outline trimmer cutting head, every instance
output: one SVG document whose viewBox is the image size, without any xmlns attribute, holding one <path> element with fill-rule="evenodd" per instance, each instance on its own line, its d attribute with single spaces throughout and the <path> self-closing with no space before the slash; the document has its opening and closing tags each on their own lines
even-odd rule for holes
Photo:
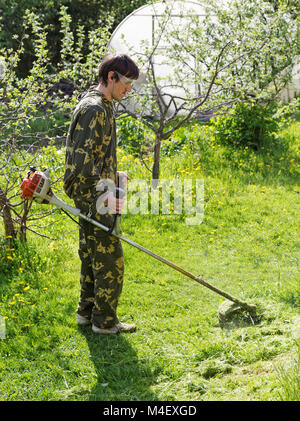
<svg viewBox="0 0 300 421">
<path fill-rule="evenodd" d="M 247 307 L 241 305 L 225 299 L 219 307 L 218 312 L 218 317 L 221 328 L 239 327 L 243 327 L 250 324 L 255 325 L 261 320 L 261 316 L 257 315 L 256 310 L 256 306 L 253 304 L 247 304 Z"/>
</svg>

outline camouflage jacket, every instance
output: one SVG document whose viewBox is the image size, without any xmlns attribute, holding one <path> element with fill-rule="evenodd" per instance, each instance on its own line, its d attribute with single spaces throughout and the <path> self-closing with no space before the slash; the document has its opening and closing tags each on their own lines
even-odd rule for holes
<svg viewBox="0 0 300 421">
<path fill-rule="evenodd" d="M 64 189 L 67 195 L 76 201 L 82 201 L 88 203 L 92 203 L 101 192 L 96 192 L 96 186 L 99 180 L 108 178 L 112 180 L 116 183 L 117 162 L 116 157 L 116 133 L 115 120 L 113 112 L 112 103 L 105 98 L 98 90 L 92 88 L 84 94 L 75 108 L 69 129 L 66 142 L 65 174 L 64 175 Z"/>
</svg>

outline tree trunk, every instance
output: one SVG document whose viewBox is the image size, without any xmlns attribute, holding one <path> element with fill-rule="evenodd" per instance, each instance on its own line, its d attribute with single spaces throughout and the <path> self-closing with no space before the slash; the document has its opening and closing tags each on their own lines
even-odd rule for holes
<svg viewBox="0 0 300 421">
<path fill-rule="evenodd" d="M 12 218 L 9 204 L 9 200 L 6 195 L 4 191 L 0 188 L 0 211 L 2 212 L 3 216 L 4 225 L 5 233 L 6 237 L 13 238 L 11 239 L 16 239 L 16 232 Z"/>
<path fill-rule="evenodd" d="M 28 206 L 29 201 L 25 201 L 24 204 L 24 210 L 21 221 L 20 222 L 20 229 L 21 241 L 22 239 L 25 243 L 27 240 L 27 228 L 26 224 L 28 215 L 30 208 L 29 204 Z"/>
<path fill-rule="evenodd" d="M 159 178 L 160 160 L 160 155 L 161 141 L 161 137 L 157 136 L 156 139 L 156 141 L 154 149 L 154 161 L 152 171 L 152 180 L 158 180 Z"/>
</svg>

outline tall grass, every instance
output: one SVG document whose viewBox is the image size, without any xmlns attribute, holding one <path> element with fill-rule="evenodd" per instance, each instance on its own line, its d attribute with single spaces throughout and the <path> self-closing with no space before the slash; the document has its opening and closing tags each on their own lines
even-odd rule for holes
<svg viewBox="0 0 300 421">
<path fill-rule="evenodd" d="M 290 361 L 285 363 L 278 367 L 278 378 L 281 386 L 278 393 L 281 401 L 300 401 L 300 346 L 299 340 L 296 341 L 297 349 L 297 353 Z"/>
</svg>

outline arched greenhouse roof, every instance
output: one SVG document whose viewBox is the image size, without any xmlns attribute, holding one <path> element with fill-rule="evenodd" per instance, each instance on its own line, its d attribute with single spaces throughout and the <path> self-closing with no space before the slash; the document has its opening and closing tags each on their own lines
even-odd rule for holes
<svg viewBox="0 0 300 421">
<path fill-rule="evenodd" d="M 205 16 L 205 8 L 207 6 L 191 0 L 171 0 L 163 2 L 159 2 L 142 6 L 134 11 L 121 22 L 114 31 L 111 37 L 109 45 L 109 49 L 121 53 L 129 53 L 132 47 L 138 53 L 141 43 L 147 41 L 151 43 L 153 39 L 157 21 L 159 17 L 163 16 L 167 8 L 170 8 L 170 14 L 174 23 L 176 24 L 185 16 L 192 15 Z"/>
</svg>

